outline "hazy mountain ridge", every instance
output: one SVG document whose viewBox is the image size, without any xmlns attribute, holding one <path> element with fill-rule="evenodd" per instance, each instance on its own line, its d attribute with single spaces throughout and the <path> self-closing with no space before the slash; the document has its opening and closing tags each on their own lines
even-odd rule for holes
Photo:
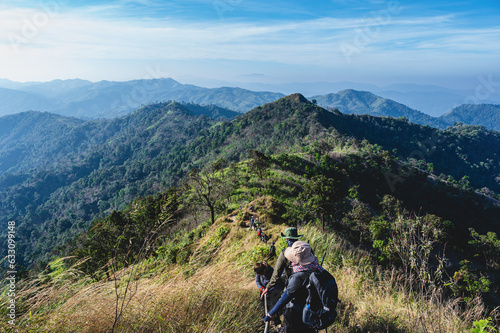
<svg viewBox="0 0 500 333">
<path fill-rule="evenodd" d="M 433 117 L 417 110 L 412 109 L 402 104 L 389 99 L 383 98 L 367 91 L 359 91 L 348 89 L 336 93 L 314 96 L 309 99 L 315 99 L 319 105 L 331 108 L 338 108 L 340 112 L 351 114 L 367 114 L 375 116 L 388 116 L 397 118 L 404 117 L 413 123 L 443 129 L 457 122 L 461 122 L 470 125 L 480 125 L 498 131 L 500 130 L 500 106 L 483 104 L 463 105 L 454 109 L 448 113 L 439 117 Z"/>
<path fill-rule="evenodd" d="M 500 105 L 486 104 L 468 104 L 457 107 L 439 118 L 451 123 L 460 123 L 474 125 L 480 125 L 500 132 Z"/>
<path fill-rule="evenodd" d="M 143 105 L 169 100 L 206 105 L 214 105 L 230 110 L 245 112 L 255 107 L 275 100 L 285 95 L 267 91 L 253 91 L 241 88 L 224 86 L 216 88 L 206 88 L 190 84 L 182 84 L 172 79 L 149 79 L 118 82 L 108 81 L 92 82 L 78 79 L 41 82 L 18 83 L 6 80 L 0 82 L 0 99 L 4 101 L 0 106 L 0 115 L 9 114 L 31 110 L 46 111 L 85 119 L 100 118 L 112 118 L 125 115 Z M 323 106 L 337 108 L 344 113 L 367 114 L 381 116 L 404 117 L 415 123 L 443 129 L 454 124 L 458 116 L 442 116 L 436 117 L 409 107 L 405 104 L 418 105 L 417 101 L 445 110 L 444 105 L 458 105 L 465 100 L 462 96 L 465 92 L 460 93 L 454 90 L 431 86 L 405 85 L 388 86 L 386 90 L 373 85 L 363 85 L 349 82 L 335 83 L 322 82 L 313 84 L 303 84 L 304 91 L 318 91 L 333 90 L 348 85 L 364 90 L 346 89 L 323 95 L 315 95 L 309 99 L 315 99 Z M 499 117 L 487 110 L 483 111 L 484 105 L 480 104 L 474 107 L 475 112 L 466 117 L 458 117 L 466 124 L 480 125 L 499 130 L 491 124 L 498 124 Z M 285 92 L 300 84 L 291 83 L 280 85 L 243 85 L 258 90 L 262 88 L 275 88 Z M 449 98 L 454 98 L 453 104 L 449 104 Z M 391 97 L 396 100 L 385 98 L 379 96 Z"/>
<path fill-rule="evenodd" d="M 328 81 L 308 82 L 290 82 L 279 84 L 275 84 L 239 81 L 212 81 L 212 86 L 236 86 L 256 91 L 263 90 L 280 92 L 287 95 L 297 92 L 301 92 L 305 96 L 313 96 L 326 95 L 335 92 L 351 89 L 359 91 L 368 91 L 381 97 L 390 99 L 431 116 L 438 117 L 448 112 L 459 105 L 466 104 L 471 102 L 489 104 L 500 104 L 500 91 L 483 86 L 484 82 L 471 83 L 460 88 L 448 88 L 436 85 L 410 84 L 393 84 L 386 86 L 349 81 L 335 82 Z M 478 87 L 489 89 L 487 95 L 477 96 Z"/>
<path fill-rule="evenodd" d="M 438 118 L 435 118 L 424 113 L 410 108 L 394 101 L 377 96 L 369 92 L 363 91 L 357 91 L 349 89 L 341 91 L 335 94 L 331 94 L 320 96 L 314 96 L 310 99 L 316 99 L 319 105 L 332 108 L 338 108 L 340 112 L 351 114 L 367 114 L 375 116 L 379 116 L 404 117 L 413 123 L 432 126 L 438 128 L 445 128 L 448 124 Z"/>
<path fill-rule="evenodd" d="M 224 87 L 220 88 L 205 88 L 187 84 L 182 84 L 172 79 L 149 79 L 120 82 L 107 81 L 93 82 L 78 80 L 57 80 L 46 82 L 25 83 L 20 85 L 8 84 L 4 83 L 4 86 L 15 87 L 16 90 L 10 89 L 0 89 L 0 97 L 9 102 L 0 105 L 0 115 L 11 114 L 30 110 L 47 111 L 63 115 L 85 118 L 112 118 L 125 115 L 133 111 L 142 105 L 169 100 L 175 100 L 181 102 L 190 102 L 207 105 L 214 104 L 224 108 L 244 112 L 264 103 L 272 101 L 283 96 L 283 94 L 268 92 L 255 92 L 239 88 Z"/>
</svg>

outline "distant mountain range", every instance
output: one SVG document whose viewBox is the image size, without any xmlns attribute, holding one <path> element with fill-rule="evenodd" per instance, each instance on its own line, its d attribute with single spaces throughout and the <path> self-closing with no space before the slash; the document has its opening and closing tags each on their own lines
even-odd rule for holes
<svg viewBox="0 0 500 333">
<path fill-rule="evenodd" d="M 500 131 L 500 105 L 482 104 L 464 104 L 439 117 L 433 117 L 424 113 L 392 100 L 380 97 L 369 92 L 349 89 L 333 94 L 314 96 L 309 99 L 316 100 L 318 105 L 331 108 L 336 108 L 341 112 L 351 114 L 367 114 L 375 116 L 388 116 L 396 118 L 404 117 L 413 123 L 443 129 L 456 123 L 462 123 L 470 125 L 480 125 L 493 130 Z"/>
<path fill-rule="evenodd" d="M 172 79 L 161 79 L 137 80 L 121 82 L 103 81 L 94 83 L 86 80 L 75 79 L 73 80 L 56 80 L 48 82 L 38 82 L 18 83 L 6 80 L 0 81 L 0 100 L 4 101 L 0 107 L 0 116 L 33 110 L 40 111 L 46 111 L 63 115 L 89 119 L 96 118 L 113 118 L 131 113 L 142 105 L 171 100 L 207 105 L 213 104 L 225 108 L 241 112 L 245 112 L 257 106 L 280 98 L 284 94 L 268 92 L 256 92 L 238 88 L 223 87 L 210 89 L 187 84 L 182 84 Z"/>
<path fill-rule="evenodd" d="M 235 86 L 256 91 L 273 91 L 282 93 L 286 95 L 299 92 L 306 96 L 323 95 L 349 89 L 371 92 L 379 96 L 397 101 L 409 107 L 434 117 L 438 117 L 463 104 L 500 104 L 500 89 L 492 89 L 496 79 L 492 77 L 478 77 L 478 81 L 462 84 L 462 88 L 453 89 L 435 85 L 409 84 L 394 84 L 387 86 L 349 81 L 333 82 L 329 81 L 315 82 L 290 82 L 278 84 L 270 84 L 255 82 L 244 82 L 250 79 L 259 79 L 241 77 L 242 81 L 203 81 L 203 85 L 210 84 L 214 87 L 219 86 Z M 188 78 L 189 83 L 197 80 L 194 78 Z"/>
<path fill-rule="evenodd" d="M 439 118 L 449 123 L 460 123 L 472 125 L 481 125 L 495 130 L 500 132 L 500 105 L 486 104 L 471 104 L 467 105 L 462 105 L 455 108 Z"/>
<path fill-rule="evenodd" d="M 21 83 L 0 79 L 0 98 L 3 102 L 0 106 L 0 116 L 32 110 L 43 111 L 85 119 L 106 118 L 113 118 L 129 114 L 142 105 L 172 100 L 183 102 L 224 108 L 228 112 L 234 111 L 246 112 L 255 107 L 275 100 L 284 96 L 281 92 L 255 91 L 234 87 L 206 88 L 188 84 L 183 84 L 168 78 L 118 82 L 108 81 L 92 82 L 79 79 Z M 334 108 L 338 108 L 341 112 L 351 114 L 366 114 L 378 116 L 404 117 L 414 123 L 443 129 L 457 122 L 472 125 L 482 125 L 489 129 L 500 131 L 500 106 L 492 104 L 463 104 L 438 117 L 434 117 L 403 104 L 387 98 L 387 96 L 393 96 L 399 100 L 414 102 L 416 98 L 439 105 L 442 98 L 448 100 L 452 94 L 458 104 L 463 99 L 457 92 L 436 87 L 423 87 L 411 85 L 387 87 L 388 90 L 380 92 L 385 98 L 366 91 L 349 89 L 323 95 L 314 95 L 308 99 L 315 99 L 320 106 Z M 310 84 L 304 88 L 308 91 L 316 90 L 321 91 L 328 87 L 333 88 L 342 86 L 325 83 L 325 88 Z M 375 86 L 365 85 L 366 89 L 381 90 Z"/>
<path fill-rule="evenodd" d="M 319 96 L 314 96 L 310 99 L 315 99 L 319 105 L 325 107 L 336 108 L 343 113 L 354 114 L 367 114 L 375 116 L 390 116 L 396 118 L 403 117 L 407 118 L 410 122 L 423 125 L 427 125 L 438 128 L 446 128 L 449 124 L 439 119 L 408 107 L 395 101 L 377 96 L 369 92 L 352 90 L 351 89 L 341 91 L 335 94 L 330 94 Z"/>
</svg>

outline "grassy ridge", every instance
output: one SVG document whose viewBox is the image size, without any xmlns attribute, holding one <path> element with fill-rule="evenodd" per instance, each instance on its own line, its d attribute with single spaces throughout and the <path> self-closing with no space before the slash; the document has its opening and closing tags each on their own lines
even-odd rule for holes
<svg viewBox="0 0 500 333">
<path fill-rule="evenodd" d="M 175 225 L 163 232 L 153 251 L 121 269 L 112 259 L 101 269 L 109 274 L 95 274 L 101 278 L 92 279 L 80 270 L 89 258 L 74 259 L 68 258 L 52 262 L 48 269 L 18 284 L 17 304 L 18 314 L 15 329 L 2 321 L 0 328 L 15 332 L 263 332 L 262 311 L 258 306 L 258 291 L 254 283 L 253 264 L 264 259 L 269 249 L 247 226 L 250 205 L 254 206 L 267 234 L 274 240 L 279 240 L 279 233 L 304 210 L 296 191 L 308 181 L 307 175 L 274 167 L 263 180 L 251 173 L 245 161 L 238 166 L 240 181 L 225 201 L 225 208 L 213 225 L 205 222 L 197 225 L 196 220 L 206 221 L 208 216 L 198 209 L 190 210 L 184 199 L 183 214 Z M 325 266 L 337 279 L 340 294 L 339 317 L 331 329 L 337 332 L 467 332 L 474 322 L 489 314 L 480 299 L 472 299 L 466 304 L 459 298 L 449 297 L 439 288 L 424 288 L 413 280 L 415 276 L 394 267 L 377 265 L 372 252 L 364 245 L 353 243 L 344 230 L 337 230 L 333 223 L 325 233 L 319 228 L 319 219 L 313 219 L 306 225 L 299 225 L 300 231 L 319 257 L 326 253 Z M 132 205 L 134 214 L 139 215 L 142 204 L 146 208 L 150 200 L 142 200 Z M 4 316 L 8 298 L 4 292 L 0 301 L 0 315 Z M 284 241 L 278 241 L 278 249 L 284 248 Z"/>
<path fill-rule="evenodd" d="M 262 258 L 253 254 L 260 253 L 262 245 L 255 234 L 235 222 L 229 223 L 222 217 L 196 244 L 199 249 L 218 238 L 219 228 L 228 228 L 228 233 L 215 249 L 213 259 L 209 265 L 199 265 L 204 253 L 200 250 L 185 264 L 167 264 L 160 259 L 143 261 L 135 267 L 119 270 L 111 280 L 92 282 L 67 270 L 51 276 L 42 286 L 23 289 L 20 298 L 27 297 L 35 292 L 44 296 L 35 301 L 20 303 L 26 306 L 24 314 L 18 318 L 17 328 L 11 332 L 45 331 L 50 332 L 109 332 L 114 323 L 116 332 L 262 332 L 262 313 L 258 306 L 258 294 L 251 268 L 251 263 Z M 337 332 L 465 332 L 484 310 L 479 303 L 464 312 L 456 301 L 443 302 L 437 294 L 419 294 L 406 289 L 404 276 L 393 270 L 387 271 L 371 266 L 367 254 L 352 248 L 334 234 L 324 234 L 317 227 L 312 226 L 301 229 L 305 239 L 309 241 L 317 253 L 327 252 L 325 265 L 336 277 L 342 302 L 339 307 L 339 318 L 332 328 Z M 115 323 L 116 309 L 124 300 L 126 304 L 119 321 Z M 281 230 L 282 226 L 272 226 L 265 231 L 275 234 Z M 8 324 L 4 324 L 3 328 L 10 331 Z"/>
</svg>

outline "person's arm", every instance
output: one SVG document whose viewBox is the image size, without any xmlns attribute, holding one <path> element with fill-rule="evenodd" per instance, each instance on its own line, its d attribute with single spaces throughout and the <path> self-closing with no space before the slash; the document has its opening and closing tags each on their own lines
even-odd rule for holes
<svg viewBox="0 0 500 333">
<path fill-rule="evenodd" d="M 265 322 L 269 321 L 273 315 L 280 311 L 281 309 L 285 307 L 292 298 L 292 297 L 288 295 L 287 291 L 285 290 L 281 297 L 275 305 L 268 313 L 264 319 Z"/>
<path fill-rule="evenodd" d="M 270 280 L 267 284 L 266 287 L 263 292 L 263 295 L 267 294 L 270 289 L 274 287 L 280 278 L 287 265 L 287 260 L 284 255 L 284 251 L 282 251 L 279 256 L 276 263 L 272 276 Z"/>
</svg>

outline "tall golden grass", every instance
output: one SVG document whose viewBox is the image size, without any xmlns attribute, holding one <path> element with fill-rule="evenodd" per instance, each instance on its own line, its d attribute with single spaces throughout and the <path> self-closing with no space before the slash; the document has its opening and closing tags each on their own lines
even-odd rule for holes
<svg viewBox="0 0 500 333">
<path fill-rule="evenodd" d="M 238 223 L 230 223 L 231 219 L 220 219 L 199 242 L 199 247 L 188 264 L 180 265 L 165 264 L 161 258 L 145 260 L 132 267 L 125 268 L 113 275 L 115 279 L 92 282 L 77 272 L 77 267 L 72 267 L 56 276 L 43 276 L 20 285 L 18 297 L 22 308 L 14 328 L 3 322 L 0 328 L 8 332 L 219 332 L 263 332 L 262 311 L 259 307 L 258 293 L 252 270 L 253 262 L 264 259 L 266 246 L 262 244 L 254 232 L 246 230 Z M 344 242 L 334 234 L 324 234 L 317 228 L 310 226 L 300 230 L 321 259 L 323 252 L 327 252 L 324 266 L 334 275 L 338 283 L 341 302 L 338 308 L 339 316 L 328 332 L 467 332 L 473 321 L 484 317 L 484 308 L 479 300 L 465 308 L 456 300 L 443 300 L 438 290 L 418 293 L 405 287 L 405 277 L 396 270 L 389 271 L 367 264 L 367 255 Z M 213 257 L 208 264 L 204 265 L 203 244 L 223 225 L 230 230 L 224 239 L 214 243 L 217 248 L 209 250 Z M 278 235 L 285 227 L 273 225 L 266 229 L 268 233 Z M 117 304 L 124 300 L 126 304 L 117 321 Z"/>
</svg>

